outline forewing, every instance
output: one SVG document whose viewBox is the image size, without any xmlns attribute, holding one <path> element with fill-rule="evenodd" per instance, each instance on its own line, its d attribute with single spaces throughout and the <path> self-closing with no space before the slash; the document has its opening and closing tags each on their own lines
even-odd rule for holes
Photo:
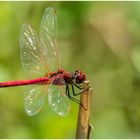
<svg viewBox="0 0 140 140">
<path fill-rule="evenodd" d="M 30 72 L 33 73 L 38 74 L 40 76 L 46 73 L 47 71 L 47 67 L 44 66 L 44 59 L 42 55 L 42 51 L 40 46 L 39 43 L 39 42 L 36 31 L 35 30 L 30 24 L 25 24 L 21 27 L 20 40 L 20 47 L 21 51 L 19 52 L 21 52 L 20 56 L 21 54 L 21 59 L 23 67 L 26 71 L 30 73 Z"/>
<path fill-rule="evenodd" d="M 25 109 L 26 113 L 30 116 L 37 114 L 41 109 L 43 105 L 45 100 L 45 95 L 47 94 L 45 94 L 47 90 L 45 90 L 46 86 L 44 88 L 43 84 L 42 86 L 33 86 L 29 87 L 25 93 Z"/>
<path fill-rule="evenodd" d="M 56 45 L 56 25 L 57 19 L 56 12 L 52 9 L 54 8 L 47 8 L 45 11 L 41 21 L 40 34 L 40 41 L 43 52 L 42 50 L 42 54 L 45 58 L 46 66 L 48 66 L 51 72 L 52 71 L 56 71 L 60 66 L 60 56 L 59 49 Z"/>
<path fill-rule="evenodd" d="M 65 116 L 69 113 L 70 109 L 70 105 L 68 101 L 68 99 L 65 94 L 65 86 L 59 86 L 51 85 L 53 86 L 49 86 L 48 89 L 48 100 L 49 104 L 54 112 L 61 116 Z"/>
</svg>

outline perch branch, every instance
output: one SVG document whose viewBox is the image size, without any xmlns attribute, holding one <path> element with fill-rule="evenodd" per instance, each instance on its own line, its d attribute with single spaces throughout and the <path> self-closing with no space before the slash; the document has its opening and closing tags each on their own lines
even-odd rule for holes
<svg viewBox="0 0 140 140">
<path fill-rule="evenodd" d="M 89 139 L 90 137 L 91 126 L 90 125 L 90 120 L 91 106 L 92 92 L 92 88 L 91 90 L 90 85 L 88 81 L 86 81 L 85 84 L 85 89 L 87 89 L 86 92 L 84 92 L 81 94 L 80 101 L 82 105 L 86 108 L 86 110 L 81 106 L 79 106 L 78 122 L 77 123 L 76 138 L 77 139 Z"/>
</svg>

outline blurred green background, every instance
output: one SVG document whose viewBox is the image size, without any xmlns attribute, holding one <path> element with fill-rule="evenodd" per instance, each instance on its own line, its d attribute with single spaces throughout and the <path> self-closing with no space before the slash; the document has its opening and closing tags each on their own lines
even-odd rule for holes
<svg viewBox="0 0 140 140">
<path fill-rule="evenodd" d="M 61 54 L 63 67 L 67 70 L 72 71 L 79 69 L 87 73 L 87 76 L 90 81 L 93 88 L 93 98 L 91 122 L 94 128 L 92 131 L 91 138 L 140 138 L 140 58 L 140 2 L 0 2 L 0 81 L 23 79 L 27 78 L 22 68 L 20 60 L 19 34 L 21 25 L 25 23 L 29 23 L 35 26 L 36 29 L 39 30 L 39 26 L 42 15 L 46 7 L 52 7 L 58 12 L 58 26 L 57 43 L 61 50 Z M 48 103 L 46 102 L 41 112 L 37 116 L 30 117 L 25 114 L 24 107 L 24 95 L 25 87 L 16 87 L 12 88 L 0 88 L 0 138 L 75 138 L 78 110 L 78 105 L 70 101 L 71 107 L 71 111 L 67 117 L 61 117 L 57 115 L 48 107 Z"/>
</svg>

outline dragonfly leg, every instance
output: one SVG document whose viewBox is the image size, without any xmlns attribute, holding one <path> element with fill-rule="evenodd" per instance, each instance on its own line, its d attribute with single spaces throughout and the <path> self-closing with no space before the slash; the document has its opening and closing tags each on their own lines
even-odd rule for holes
<svg viewBox="0 0 140 140">
<path fill-rule="evenodd" d="M 83 85 L 81 86 L 78 85 L 73 82 L 71 83 L 76 87 L 81 90 L 85 88 L 84 87 Z"/>
<path fill-rule="evenodd" d="M 66 87 L 66 95 L 73 101 L 79 104 L 80 104 L 80 101 L 70 96 L 69 86 L 67 84 Z"/>
<path fill-rule="evenodd" d="M 85 111 L 87 109 L 83 106 L 84 105 L 80 103 L 80 101 L 70 96 L 69 86 L 67 84 L 66 87 L 66 94 L 71 100 L 80 105 L 84 108 Z M 75 93 L 74 88 L 72 89 L 73 91 L 73 96 Z"/>
<path fill-rule="evenodd" d="M 79 88 L 78 85 L 75 84 L 71 84 L 72 87 L 73 95 L 76 96 L 82 93 L 87 91 L 88 89 L 84 89 L 84 86 Z M 78 93 L 75 94 L 75 91 L 74 91 L 74 86 L 77 87 L 78 89 L 82 90 Z M 73 85 L 75 85 L 73 86 Z"/>
<path fill-rule="evenodd" d="M 75 93 L 74 87 L 72 83 L 71 85 L 74 97 L 75 96 L 76 96 L 82 93 L 83 91 L 78 92 L 80 93 Z"/>
</svg>

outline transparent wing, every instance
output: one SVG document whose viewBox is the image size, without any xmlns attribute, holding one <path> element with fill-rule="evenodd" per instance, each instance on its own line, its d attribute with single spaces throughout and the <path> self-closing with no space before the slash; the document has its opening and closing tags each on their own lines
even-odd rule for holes
<svg viewBox="0 0 140 140">
<path fill-rule="evenodd" d="M 61 116 L 65 116 L 69 113 L 70 109 L 70 105 L 68 101 L 68 99 L 65 95 L 65 86 L 58 86 L 52 85 L 48 87 L 48 100 L 49 104 L 54 112 Z"/>
<path fill-rule="evenodd" d="M 29 72 L 37 74 L 40 76 L 46 73 L 47 72 L 47 68 L 45 64 L 44 63 L 44 57 L 42 55 L 42 51 L 40 46 L 39 43 L 36 31 L 35 30 L 30 24 L 25 24 L 21 27 L 20 40 L 20 47 L 21 51 L 19 52 L 21 52 L 20 56 L 21 54 L 21 59 L 23 67 L 27 72 Z"/>
<path fill-rule="evenodd" d="M 56 45 L 56 23 L 57 17 L 55 11 L 54 12 L 53 8 L 47 8 L 45 11 L 41 21 L 40 34 L 40 41 L 41 45 L 43 52 L 42 50 L 42 55 L 46 56 L 45 57 L 46 66 L 48 66 L 51 72 L 52 71 L 56 71 L 60 66 L 60 56 L 59 49 Z"/>
<path fill-rule="evenodd" d="M 43 105 L 45 100 L 45 95 L 47 94 L 45 94 L 47 90 L 46 89 L 45 91 L 46 85 L 44 89 L 44 86 L 32 86 L 30 87 L 29 87 L 27 91 L 25 93 L 25 109 L 26 113 L 30 116 L 37 114 L 41 109 Z"/>
</svg>

